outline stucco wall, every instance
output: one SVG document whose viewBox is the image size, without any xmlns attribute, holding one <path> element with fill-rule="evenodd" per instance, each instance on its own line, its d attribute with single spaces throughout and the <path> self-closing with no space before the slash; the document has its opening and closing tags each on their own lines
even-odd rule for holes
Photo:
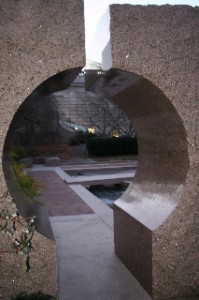
<svg viewBox="0 0 199 300">
<path fill-rule="evenodd" d="M 1 0 L 0 5 L 0 68 L 1 72 L 0 89 L 0 145 L 1 157 L 4 142 L 7 130 L 13 116 L 19 106 L 34 89 L 46 79 L 63 70 L 85 65 L 84 48 L 84 30 L 83 1 L 79 0 L 50 0 L 46 1 L 38 0 L 31 1 L 27 0 L 15 1 Z M 48 293 L 55 293 L 56 283 L 55 246 L 53 242 L 36 233 L 33 243 L 37 246 L 33 256 L 33 271 L 28 275 L 23 273 L 20 268 L 14 265 L 14 259 L 3 256 L 2 263 L 0 269 L 1 276 L 0 287 L 0 292 L 2 299 L 10 299 L 11 292 L 20 290 L 37 291 L 42 290 Z M 6 189 L 5 182 L 2 170 L 2 165 L 0 165 L 0 196 L 4 193 Z M 4 197 L 0 199 L 0 208 L 4 208 L 7 202 Z"/>
<path fill-rule="evenodd" d="M 1 150 L 3 145 L 8 126 L 17 108 L 24 100 L 38 85 L 51 76 L 63 70 L 84 65 L 84 37 L 83 4 L 81 0 L 77 1 L 64 1 L 60 0 L 56 1 L 51 0 L 49 1 L 31 1 L 24 0 L 20 1 L 4 1 L 0 4 L 1 12 L 0 24 L 1 46 L 1 104 L 3 109 L 0 110 L 1 133 L 0 140 Z M 4 185 L 1 171 L 1 189 Z"/>
<path fill-rule="evenodd" d="M 161 90 L 170 102 L 183 124 L 186 139 L 180 139 L 188 150 L 188 163 L 180 169 L 185 171 L 186 176 L 181 193 L 177 196 L 173 194 L 174 198 L 178 199 L 178 204 L 171 214 L 160 227 L 152 232 L 152 292 L 155 299 L 166 299 L 172 296 L 192 295 L 199 292 L 197 283 L 198 271 L 196 260 L 198 249 L 198 188 L 199 177 L 198 173 L 199 161 L 198 149 L 199 143 L 198 133 L 199 129 L 199 104 L 198 100 L 199 92 L 198 72 L 199 58 L 199 8 L 194 8 L 187 6 L 151 6 L 111 5 L 111 36 L 113 67 L 133 72 L 142 76 L 147 79 Z M 150 157 L 150 146 L 147 150 L 142 143 L 136 181 L 140 189 L 137 196 L 141 199 L 146 191 L 151 193 L 150 199 L 155 198 L 156 191 L 153 187 L 159 180 L 153 176 L 158 168 Z M 138 111 L 138 103 L 132 99 L 131 107 L 126 104 L 127 113 L 131 108 L 132 112 L 128 115 L 136 122 L 143 120 L 143 125 L 138 128 L 138 141 L 144 136 L 152 140 L 152 135 L 147 135 L 152 118 L 158 114 L 157 107 L 161 107 L 161 101 L 157 98 L 157 106 L 150 107 L 150 103 L 143 97 L 140 102 Z M 173 124 L 174 136 L 163 141 L 158 134 L 159 127 L 166 128 L 172 126 L 172 122 L 176 120 L 169 114 L 161 120 L 160 116 L 156 127 L 153 128 L 153 132 L 162 143 L 162 154 L 167 146 L 171 149 L 175 142 L 179 137 Z M 121 219 L 125 220 L 125 216 L 120 212 L 116 212 L 116 244 L 118 243 L 119 254 L 123 257 L 125 250 L 120 243 L 120 237 L 126 233 L 119 226 Z M 175 186 L 175 177 L 171 175 L 177 170 L 171 155 L 171 161 L 164 165 L 164 156 L 160 153 L 164 167 L 170 172 L 171 186 Z M 129 245 L 127 264 L 128 265 L 132 255 L 133 234 L 131 235 L 128 227 L 128 236 L 125 247 Z M 166 178 L 161 177 L 162 185 L 167 191 L 171 188 L 171 196 L 173 192 L 171 187 L 166 187 Z M 186 160 L 183 153 L 179 151 L 179 159 Z M 148 116 L 142 113 L 148 105 Z M 132 189 L 128 195 L 132 195 L 135 190 L 132 184 Z M 119 103 L 125 107 L 120 98 Z M 135 103 L 135 114 L 132 110 Z M 147 178 L 144 174 L 152 174 Z M 161 161 L 158 167 L 161 171 Z M 136 92 L 134 96 L 140 96 Z M 141 91 L 144 86 L 140 85 Z"/>
</svg>

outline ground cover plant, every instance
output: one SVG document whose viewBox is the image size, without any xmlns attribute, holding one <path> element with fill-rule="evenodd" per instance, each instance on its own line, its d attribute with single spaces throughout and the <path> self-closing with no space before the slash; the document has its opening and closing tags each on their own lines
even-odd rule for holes
<svg viewBox="0 0 199 300">
<path fill-rule="evenodd" d="M 32 240 L 34 235 L 35 227 L 35 216 L 27 217 L 25 218 L 21 216 L 17 209 L 15 205 L 14 200 L 11 196 L 7 190 L 1 197 L 6 199 L 10 205 L 7 205 L 9 208 L 0 209 L 0 234 L 6 235 L 10 242 L 9 248 L 5 249 L 0 249 L 0 254 L 7 252 L 11 252 L 23 255 L 22 265 L 22 269 L 27 272 L 30 270 L 30 253 L 32 249 Z M 39 182 L 37 182 L 30 176 L 24 173 L 25 165 L 19 161 L 26 155 L 26 154 L 24 149 L 20 147 L 10 152 L 9 156 L 11 161 L 9 166 L 12 168 L 22 190 L 30 197 L 32 197 L 38 194 L 42 186 Z"/>
<path fill-rule="evenodd" d="M 10 152 L 11 165 L 13 169 L 17 179 L 22 189 L 28 196 L 32 197 L 38 195 L 41 189 L 42 189 L 42 185 L 40 182 L 36 181 L 30 176 L 25 173 L 25 167 L 26 167 L 25 163 L 21 162 L 21 158 L 22 159 L 26 156 L 26 152 L 24 148 L 22 147 L 18 147 Z"/>
<path fill-rule="evenodd" d="M 14 161 L 12 164 L 13 169 L 20 185 L 22 189 L 28 196 L 32 197 L 38 195 L 42 187 L 42 185 L 40 182 L 36 181 L 30 176 L 24 173 L 25 165 L 26 164 L 22 163 Z"/>
</svg>

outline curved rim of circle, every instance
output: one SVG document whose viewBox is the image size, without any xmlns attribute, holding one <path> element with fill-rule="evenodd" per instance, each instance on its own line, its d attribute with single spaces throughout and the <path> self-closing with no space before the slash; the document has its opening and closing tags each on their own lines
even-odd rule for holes
<svg viewBox="0 0 199 300">
<path fill-rule="evenodd" d="M 54 239 L 48 215 L 46 210 L 40 205 L 36 205 L 35 201 L 27 196 L 23 193 L 20 194 L 20 200 L 13 188 L 17 186 L 19 189 L 19 184 L 12 172 L 9 166 L 9 160 L 8 153 L 10 145 L 10 139 L 14 131 L 20 115 L 23 114 L 30 105 L 39 98 L 43 98 L 55 92 L 67 89 L 78 75 L 82 69 L 82 67 L 79 67 L 66 70 L 54 75 L 43 82 L 31 92 L 31 93 L 21 104 L 12 119 L 9 126 L 6 136 L 3 148 L 2 163 L 5 180 L 9 191 L 14 200 L 18 210 L 23 217 L 37 216 L 36 221 L 36 228 L 38 232 L 50 239 Z"/>
<path fill-rule="evenodd" d="M 181 119 L 175 108 L 161 90 L 146 79 L 132 72 L 118 69 L 112 69 L 105 73 L 90 71 L 85 71 L 85 83 L 86 91 L 90 91 L 97 94 L 101 94 L 118 104 L 132 122 L 137 134 L 139 151 L 138 158 L 138 165 L 136 175 L 134 181 L 120 199 L 116 201 L 115 205 L 119 207 L 145 224 L 153 230 L 159 227 L 171 213 L 175 208 L 178 203 L 183 190 L 183 186 L 185 182 L 189 163 L 187 146 L 186 133 Z M 4 161 L 6 151 L 8 138 L 12 131 L 21 108 L 27 106 L 32 101 L 38 97 L 44 97 L 49 94 L 59 91 L 67 89 L 81 71 L 82 67 L 67 70 L 59 73 L 51 77 L 39 85 L 24 101 L 19 108 L 12 120 L 7 134 L 3 150 L 3 159 Z M 5 165 L 3 162 L 3 167 L 6 181 L 9 188 L 9 180 L 6 175 Z M 157 221 L 153 222 L 155 214 Z"/>
<path fill-rule="evenodd" d="M 114 203 L 114 207 L 122 210 L 152 230 L 154 230 L 161 226 L 173 211 L 180 201 L 186 179 L 189 166 L 188 146 L 186 132 L 182 121 L 176 109 L 171 102 L 161 90 L 147 79 L 132 72 L 119 69 L 110 69 L 107 73 L 95 80 L 92 79 L 92 71 L 87 73 L 87 87 L 90 91 L 104 95 L 119 105 L 132 123 L 137 135 L 139 152 L 137 171 L 133 182 L 125 193 Z"/>
</svg>

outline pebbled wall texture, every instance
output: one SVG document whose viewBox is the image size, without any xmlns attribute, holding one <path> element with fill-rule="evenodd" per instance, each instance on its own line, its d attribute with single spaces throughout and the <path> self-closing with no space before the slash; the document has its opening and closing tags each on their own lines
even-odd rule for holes
<svg viewBox="0 0 199 300">
<path fill-rule="evenodd" d="M 84 48 L 84 26 L 83 1 L 79 0 L 36 0 L 32 1 L 26 0 L 10 0 L 12 1 L 2 0 L 0 4 L 0 79 L 0 152 L 2 158 L 2 150 L 8 127 L 17 109 L 30 93 L 40 84 L 47 79 L 60 71 L 85 65 Z M 0 299 L 10 299 L 13 293 L 25 291 L 32 292 L 42 291 L 54 295 L 56 294 L 56 274 L 55 243 L 36 233 L 33 242 L 35 249 L 32 253 L 31 257 L 31 262 L 32 268 L 29 274 L 24 274 L 20 267 L 21 260 L 9 254 L 1 254 L 0 277 Z M 6 187 L 2 169 L 2 165 L 0 165 L 0 210 L 9 206 L 8 202 L 3 195 L 7 188 Z M 6 237 L 2 239 L 1 235 L 0 248 L 2 249 L 7 242 Z"/>
<path fill-rule="evenodd" d="M 198 79 L 199 53 L 199 9 L 186 6 L 148 6 L 112 5 L 111 10 L 111 36 L 113 67 L 145 77 L 133 80 L 134 84 L 115 97 L 115 101 L 122 107 L 134 124 L 137 131 L 139 146 L 139 162 L 137 174 L 134 182 L 123 198 L 116 203 L 114 211 L 115 219 L 115 239 L 116 253 L 154 299 L 168 299 L 174 296 L 178 297 L 198 294 L 198 223 L 199 141 L 198 137 L 199 127 L 199 83 Z M 85 65 L 84 42 L 83 1 L 79 0 L 31 0 L 1 0 L 0 5 L 0 64 L 1 68 L 0 97 L 0 148 L 1 154 L 8 127 L 18 107 L 39 84 L 60 71 Z M 35 249 L 32 254 L 32 268 L 29 274 L 24 274 L 20 267 L 21 260 L 10 254 L 1 254 L 0 283 L 0 297 L 6 300 L 11 298 L 12 293 L 24 291 L 32 292 L 40 291 L 56 295 L 56 275 L 55 246 L 53 242 L 36 233 L 33 242 Z M 6 190 L 5 179 L 0 165 L 0 209 L 10 206 L 3 195 Z M 116 83 L 128 81 L 126 74 L 116 71 Z M 7 244 L 6 236 L 0 242 L 2 248 Z M 109 84 L 112 92 L 113 85 Z"/>
<path fill-rule="evenodd" d="M 199 112 L 199 7 L 194 8 L 187 6 L 147 6 L 111 5 L 111 37 L 113 68 L 117 68 L 135 73 L 144 77 L 131 89 L 125 92 L 122 99 L 119 95 L 116 100 L 123 108 L 131 119 L 137 131 L 139 148 L 139 163 L 136 178 L 125 196 L 116 203 L 114 211 L 115 225 L 115 239 L 116 253 L 154 299 L 169 299 L 173 297 L 182 297 L 199 294 L 199 269 L 198 258 L 199 244 L 198 240 L 199 226 Z M 175 120 L 178 118 L 180 131 L 176 130 Z M 161 96 L 161 92 L 171 105 L 169 107 Z M 151 86 L 159 88 L 151 94 Z M 164 213 L 170 205 L 171 210 L 169 214 Z M 154 220 L 160 218 L 160 222 L 154 226 Z M 154 209 L 152 202 L 157 204 Z M 141 214 L 136 216 L 136 210 Z M 172 154 L 176 152 L 174 160 Z M 134 233 L 137 229 L 138 236 Z M 151 214 L 153 208 L 155 213 Z M 143 84 L 146 78 L 147 83 Z"/>
</svg>

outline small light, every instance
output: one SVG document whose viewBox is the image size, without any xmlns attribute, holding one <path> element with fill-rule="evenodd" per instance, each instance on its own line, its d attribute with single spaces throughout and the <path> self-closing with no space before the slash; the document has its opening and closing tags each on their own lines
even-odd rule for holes
<svg viewBox="0 0 199 300">
<path fill-rule="evenodd" d="M 114 137 L 118 137 L 116 138 L 120 137 L 120 132 L 117 130 L 113 130 L 112 132 L 112 136 Z"/>
<path fill-rule="evenodd" d="M 87 129 L 88 133 L 91 134 L 95 134 L 95 128 L 90 127 L 90 128 Z"/>
</svg>

